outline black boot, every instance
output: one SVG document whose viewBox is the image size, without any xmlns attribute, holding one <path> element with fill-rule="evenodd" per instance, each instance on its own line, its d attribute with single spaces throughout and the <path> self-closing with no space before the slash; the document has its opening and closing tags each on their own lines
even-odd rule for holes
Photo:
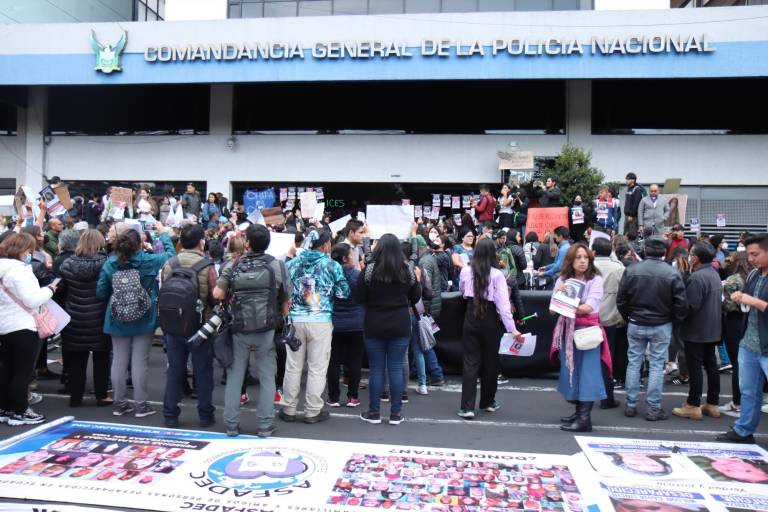
<svg viewBox="0 0 768 512">
<path fill-rule="evenodd" d="M 593 402 L 577 402 L 577 417 L 575 421 L 569 425 L 561 425 L 560 429 L 564 431 L 573 432 L 592 432 L 591 417 L 591 411 L 593 406 Z"/>
<path fill-rule="evenodd" d="M 560 422 L 566 424 L 570 424 L 574 422 L 577 418 L 578 412 L 578 402 L 576 401 L 569 400 L 568 403 L 573 404 L 577 407 L 574 413 L 568 416 L 562 417 L 560 418 Z"/>
</svg>

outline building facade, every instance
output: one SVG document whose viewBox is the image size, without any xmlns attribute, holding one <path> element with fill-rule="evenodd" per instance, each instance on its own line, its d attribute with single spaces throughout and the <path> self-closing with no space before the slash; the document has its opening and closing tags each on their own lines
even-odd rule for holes
<svg viewBox="0 0 768 512">
<path fill-rule="evenodd" d="M 50 25 L 3 25 L 5 37 L 0 49 L 0 177 L 33 185 L 54 174 L 66 181 L 99 185 L 105 181 L 198 182 L 236 198 L 248 187 L 269 184 L 348 184 L 358 198 L 384 190 L 452 190 L 472 184 L 501 182 L 496 153 L 514 143 L 540 157 L 554 157 L 567 141 L 588 149 L 609 181 L 622 181 L 628 171 L 636 172 L 644 184 L 679 177 L 689 195 L 688 218 L 698 215 L 705 230 L 717 213 L 726 213 L 733 229 L 765 229 L 768 222 L 768 78 L 768 7 L 750 7 L 627 12 L 569 11 L 307 16 L 172 23 L 69 23 Z M 118 69 L 110 69 L 91 42 L 91 29 L 99 45 L 115 47 L 126 37 Z"/>
</svg>

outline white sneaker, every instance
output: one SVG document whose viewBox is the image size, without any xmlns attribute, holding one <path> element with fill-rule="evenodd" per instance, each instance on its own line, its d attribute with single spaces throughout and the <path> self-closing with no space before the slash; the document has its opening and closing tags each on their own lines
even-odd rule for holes
<svg viewBox="0 0 768 512">
<path fill-rule="evenodd" d="M 427 386 L 425 385 L 419 385 L 417 388 L 416 392 L 421 395 L 427 395 L 428 393 Z"/>
<path fill-rule="evenodd" d="M 46 418 L 41 414 L 35 413 L 30 407 L 24 413 L 20 414 L 13 414 L 9 416 L 8 422 L 8 426 L 36 425 L 44 422 Z"/>
<path fill-rule="evenodd" d="M 43 400 L 43 398 L 42 394 L 33 392 L 30 392 L 28 398 L 28 403 L 30 406 L 35 405 L 39 403 Z"/>
<path fill-rule="evenodd" d="M 678 366 L 676 362 L 667 362 L 665 366 L 665 370 L 663 374 L 668 375 L 678 370 Z"/>
</svg>

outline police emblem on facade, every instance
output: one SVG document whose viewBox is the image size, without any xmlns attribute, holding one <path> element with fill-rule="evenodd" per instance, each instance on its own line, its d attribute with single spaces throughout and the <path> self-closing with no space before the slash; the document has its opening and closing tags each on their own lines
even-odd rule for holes
<svg viewBox="0 0 768 512">
<path fill-rule="evenodd" d="M 124 30 L 122 35 L 116 44 L 113 46 L 109 44 L 103 45 L 99 42 L 94 31 L 91 29 L 90 41 L 93 49 L 96 55 L 96 66 L 93 68 L 97 71 L 100 71 L 106 74 L 109 74 L 115 71 L 121 71 L 120 62 L 120 56 L 127 42 L 127 35 Z"/>
</svg>

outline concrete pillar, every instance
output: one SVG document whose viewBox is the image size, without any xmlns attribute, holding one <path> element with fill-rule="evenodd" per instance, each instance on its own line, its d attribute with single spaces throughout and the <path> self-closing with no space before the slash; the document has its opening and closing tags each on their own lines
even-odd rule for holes
<svg viewBox="0 0 768 512">
<path fill-rule="evenodd" d="M 211 84 L 210 89 L 210 102 L 209 137 L 216 142 L 213 151 L 220 153 L 221 168 L 225 168 L 233 153 L 237 151 L 236 143 L 230 149 L 227 142 L 232 136 L 233 115 L 233 84 Z M 211 169 L 207 179 L 207 192 L 222 192 L 232 203 L 232 192 L 231 183 L 227 178 L 227 173 L 222 172 L 218 169 Z"/>
<path fill-rule="evenodd" d="M 40 86 L 28 87 L 28 95 L 27 108 L 19 108 L 19 117 L 18 128 L 21 146 L 22 150 L 21 154 L 25 162 L 18 167 L 16 179 L 17 187 L 21 185 L 29 185 L 35 193 L 42 189 L 45 182 L 46 166 L 46 142 L 47 100 L 47 88 Z"/>
<path fill-rule="evenodd" d="M 588 145 L 591 135 L 591 80 L 568 80 L 566 83 L 566 140 L 574 144 L 590 149 Z"/>
</svg>

